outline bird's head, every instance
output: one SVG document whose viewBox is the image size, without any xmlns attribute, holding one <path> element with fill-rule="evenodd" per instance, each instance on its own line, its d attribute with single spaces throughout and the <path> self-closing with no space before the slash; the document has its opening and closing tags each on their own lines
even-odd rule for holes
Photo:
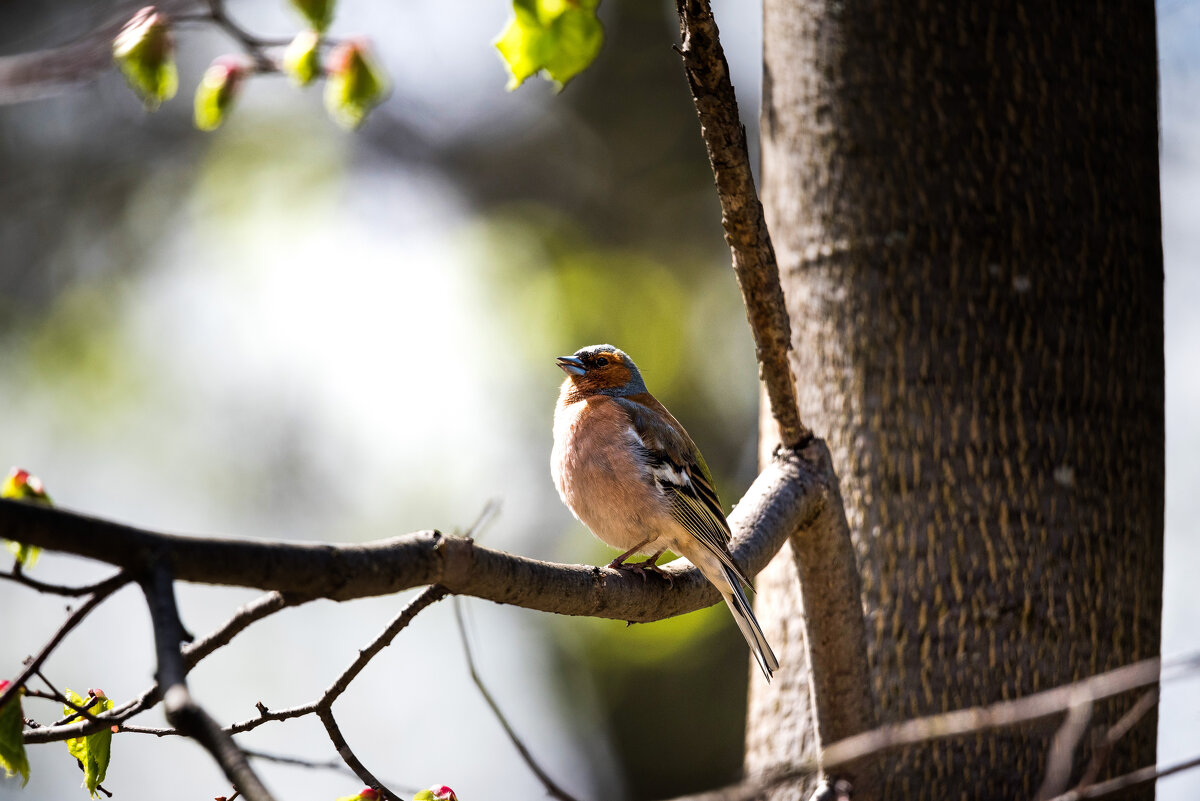
<svg viewBox="0 0 1200 801">
<path fill-rule="evenodd" d="M 621 396 L 635 395 L 647 391 L 639 370 L 630 357 L 622 351 L 609 344 L 584 347 L 571 356 L 557 357 L 556 363 L 567 375 L 567 382 L 576 396 L 583 397 L 598 394 Z"/>
</svg>

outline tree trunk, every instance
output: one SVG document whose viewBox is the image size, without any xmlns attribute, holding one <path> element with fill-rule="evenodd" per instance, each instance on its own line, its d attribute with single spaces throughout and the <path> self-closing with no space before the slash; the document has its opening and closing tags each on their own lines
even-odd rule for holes
<svg viewBox="0 0 1200 801">
<path fill-rule="evenodd" d="M 862 577 L 874 690 L 884 722 L 1017 697 L 1158 654 L 1163 554 L 1164 392 L 1162 270 L 1158 182 L 1155 20 L 1153 2 L 938 4 L 882 0 L 866 3 L 764 0 L 763 196 L 793 323 L 793 360 L 803 420 L 830 443 L 844 495 Z M 1043 776 L 1051 723 L 944 742 L 890 756 L 885 796 L 894 799 L 1033 799 Z M 785 665 L 772 687 L 751 682 L 746 764 L 752 773 L 814 755 L 795 568 L 785 552 L 760 579 L 760 616 Z M 1156 715 L 1150 714 L 1116 748 L 1105 775 L 1115 775 L 1155 761 Z M 1110 726 L 1132 697 L 1096 707 L 1093 729 Z M 775 791 L 774 798 L 798 797 L 794 786 Z"/>
</svg>

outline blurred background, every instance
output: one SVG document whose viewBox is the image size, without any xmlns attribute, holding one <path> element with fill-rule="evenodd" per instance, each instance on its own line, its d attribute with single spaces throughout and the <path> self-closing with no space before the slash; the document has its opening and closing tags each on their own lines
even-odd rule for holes
<svg viewBox="0 0 1200 801">
<path fill-rule="evenodd" d="M 482 535 L 485 544 L 552 561 L 604 563 L 614 556 L 563 509 L 549 480 L 550 420 L 561 376 L 552 358 L 604 340 L 627 350 L 704 451 L 728 507 L 755 476 L 756 394 L 753 348 L 724 245 L 711 177 L 673 42 L 678 35 L 672 4 L 606 0 L 600 9 L 608 40 L 596 64 L 559 95 L 539 79 L 511 94 L 492 43 L 511 13 L 505 1 L 446 4 L 342 0 L 332 35 L 369 34 L 393 82 L 393 94 L 356 135 L 344 134 L 323 113 L 319 87 L 300 92 L 274 76 L 251 80 L 226 126 L 210 135 L 192 128 L 190 95 L 209 60 L 234 48 L 221 34 L 198 28 L 179 36 L 181 95 L 148 116 L 114 70 L 80 90 L 0 110 L 0 469 L 16 463 L 40 476 L 59 505 L 162 531 L 298 540 L 363 541 L 425 528 L 464 531 L 492 498 L 502 511 Z M 749 659 L 723 607 L 651 625 L 562 618 L 466 599 L 469 629 L 482 675 L 526 742 L 557 782 L 582 798 L 652 798 L 696 791 L 738 778 Z M 1197 537 L 1200 379 L 1200 225 L 1200 2 L 1159 2 L 1166 313 L 1168 476 L 1164 655 L 1200 650 Z M 466 801 L 544 796 L 469 681 L 449 601 L 425 611 L 362 675 L 334 708 L 349 743 L 376 774 L 400 791 L 447 783 Z M 252 718 L 256 700 L 274 709 L 312 701 L 412 595 L 346 603 L 316 602 L 265 620 L 191 673 L 193 692 L 221 722 Z M 149 626 L 140 594 L 127 588 L 93 614 L 45 666 L 51 681 L 80 692 L 99 687 L 119 702 L 144 690 L 154 671 Z M 231 789 L 207 755 L 190 740 L 119 735 L 105 786 L 121 800 L 226 796 Z M 0 55 L 57 46 L 109 20 L 112 3 L 63 0 L 52 4 L 0 3 Z M 37 650 L 63 616 L 64 601 L 0 583 L 0 673 Z M 752 142 L 757 140 L 761 20 L 757 4 L 713 2 Z M 1165 764 L 1200 753 L 1200 681 L 1164 687 L 1159 758 Z M 86 797 L 62 744 L 31 747 L 32 782 L 0 781 L 0 799 Z M 280 798 L 329 799 L 357 792 L 362 782 L 345 774 L 258 762 L 261 773 Z M 321 760 L 335 756 L 318 722 L 309 719 L 265 726 L 239 739 L 248 748 Z M 186 626 L 205 634 L 256 593 L 187 585 L 179 593 Z M 288 35 L 300 21 L 277 0 L 234 0 L 228 10 L 256 34 Z M 84 583 L 108 572 L 84 561 L 44 553 L 36 577 Z M 1160 799 L 1200 796 L 1200 774 L 1161 781 Z M 56 706 L 29 699 L 26 714 L 46 723 L 58 717 Z M 158 709 L 136 721 L 162 725 Z"/>
</svg>

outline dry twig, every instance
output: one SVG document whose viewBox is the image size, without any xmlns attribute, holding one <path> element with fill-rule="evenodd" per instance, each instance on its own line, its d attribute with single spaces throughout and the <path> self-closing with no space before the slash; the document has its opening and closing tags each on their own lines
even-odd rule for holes
<svg viewBox="0 0 1200 801">
<path fill-rule="evenodd" d="M 454 598 L 455 616 L 462 645 L 470 676 L 486 703 L 525 763 L 541 782 L 548 795 L 561 801 L 578 801 L 573 796 L 559 786 L 537 762 L 530 751 L 511 725 L 479 675 L 471 649 L 463 619 L 460 599 Z"/>
</svg>

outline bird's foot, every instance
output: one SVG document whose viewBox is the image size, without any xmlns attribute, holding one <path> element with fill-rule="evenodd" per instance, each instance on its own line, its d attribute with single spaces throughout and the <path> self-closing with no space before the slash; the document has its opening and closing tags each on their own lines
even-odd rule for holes
<svg viewBox="0 0 1200 801">
<path fill-rule="evenodd" d="M 619 557 L 610 562 L 608 568 L 631 572 L 639 575 L 645 583 L 649 572 L 655 573 L 667 581 L 672 588 L 674 580 L 672 575 L 656 564 L 657 556 L 639 563 L 629 563 L 624 561 Z"/>
</svg>

